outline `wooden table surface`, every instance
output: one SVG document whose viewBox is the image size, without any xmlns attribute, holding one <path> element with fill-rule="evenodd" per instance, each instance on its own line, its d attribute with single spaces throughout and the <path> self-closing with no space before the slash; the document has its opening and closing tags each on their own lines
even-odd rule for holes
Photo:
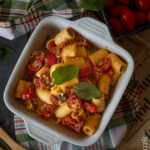
<svg viewBox="0 0 150 150">
<path fill-rule="evenodd" d="M 0 60 L 0 125 L 8 134 L 9 135 L 15 140 L 14 125 L 14 115 L 11 111 L 7 110 L 9 109 L 5 106 L 3 96 L 5 88 L 5 87 L 13 69 L 23 49 L 31 34 L 31 32 L 23 36 L 11 41 L 12 40 L 3 39 L 5 38 L 0 37 L 0 45 L 6 45 L 14 49 L 15 50 L 13 54 L 3 60 Z M 1 140 L 0 142 L 1 144 Z"/>
</svg>

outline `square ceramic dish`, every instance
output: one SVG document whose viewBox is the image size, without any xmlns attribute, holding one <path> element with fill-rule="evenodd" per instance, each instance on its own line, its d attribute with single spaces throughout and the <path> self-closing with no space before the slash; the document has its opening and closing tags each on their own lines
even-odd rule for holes
<svg viewBox="0 0 150 150">
<path fill-rule="evenodd" d="M 83 146 L 87 146 L 95 143 L 102 134 L 103 133 L 113 114 L 126 88 L 131 77 L 134 67 L 133 59 L 129 53 L 125 50 L 113 42 L 109 34 L 107 27 L 102 23 L 91 18 L 86 17 L 75 21 L 71 21 L 58 17 L 52 16 L 42 20 L 36 28 L 32 34 L 21 55 L 12 73 L 8 82 L 4 93 L 4 97 L 5 103 L 10 110 L 24 119 L 29 135 L 38 140 L 47 144 L 58 143 L 56 142 L 64 141 L 72 143 L 78 145 Z M 56 125 L 48 121 L 44 121 L 40 116 L 35 113 L 28 110 L 15 98 L 15 90 L 19 79 L 22 79 L 24 73 L 25 67 L 28 62 L 28 59 L 32 51 L 42 49 L 44 44 L 44 40 L 46 39 L 47 35 L 51 35 L 53 38 L 60 30 L 69 26 L 73 28 L 99 48 L 103 47 L 110 51 L 115 53 L 121 57 L 125 60 L 127 64 L 127 68 L 125 72 L 121 76 L 115 87 L 114 92 L 103 114 L 101 122 L 97 131 L 94 135 L 90 136 L 79 134 L 67 128 L 65 128 L 60 125 Z"/>
</svg>

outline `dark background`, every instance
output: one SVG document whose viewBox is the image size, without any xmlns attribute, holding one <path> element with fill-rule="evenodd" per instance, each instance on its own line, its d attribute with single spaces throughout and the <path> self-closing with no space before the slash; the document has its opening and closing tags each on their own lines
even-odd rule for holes
<svg viewBox="0 0 150 150">
<path fill-rule="evenodd" d="M 15 140 L 14 122 L 14 114 L 8 110 L 9 109 L 5 106 L 3 96 L 5 88 L 5 87 L 13 69 L 23 49 L 29 38 L 31 34 L 31 32 L 30 32 L 25 35 L 15 39 L 16 40 L 8 40 L 1 37 L 0 38 L 0 45 L 5 45 L 13 49 L 14 49 L 14 53 L 8 57 L 3 60 L 0 60 L 0 127 L 2 127 L 8 134 L 9 135 Z"/>
</svg>

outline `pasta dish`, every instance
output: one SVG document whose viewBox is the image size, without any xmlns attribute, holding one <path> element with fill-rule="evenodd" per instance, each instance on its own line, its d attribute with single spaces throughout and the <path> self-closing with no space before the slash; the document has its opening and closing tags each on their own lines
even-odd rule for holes
<svg viewBox="0 0 150 150">
<path fill-rule="evenodd" d="M 126 69 L 126 64 L 120 57 L 115 54 L 110 52 L 104 48 L 98 49 L 84 37 L 77 32 L 73 28 L 67 27 L 59 32 L 54 38 L 48 37 L 45 42 L 45 49 L 41 50 L 37 50 L 33 51 L 30 57 L 27 65 L 25 69 L 24 77 L 20 80 L 19 80 L 16 88 L 15 95 L 21 103 L 23 103 L 27 109 L 35 112 L 41 116 L 44 120 L 51 121 L 57 124 L 61 124 L 62 126 L 70 128 L 75 131 L 79 133 L 83 133 L 90 136 L 94 134 L 97 130 L 101 121 L 102 115 L 105 110 L 106 106 L 106 102 L 110 93 L 111 89 L 115 85 L 118 80 L 120 76 Z"/>
</svg>

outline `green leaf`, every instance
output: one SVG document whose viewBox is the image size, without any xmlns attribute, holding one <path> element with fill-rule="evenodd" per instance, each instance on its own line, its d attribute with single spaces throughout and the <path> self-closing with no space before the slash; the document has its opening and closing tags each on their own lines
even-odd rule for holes
<svg viewBox="0 0 150 150">
<path fill-rule="evenodd" d="M 86 82 L 81 82 L 79 83 L 75 85 L 74 84 L 74 89 L 77 96 L 86 100 L 89 100 L 93 98 L 97 98 L 102 96 L 102 95 L 98 89 L 97 90 L 96 86 L 93 85 Z"/>
<path fill-rule="evenodd" d="M 103 7 L 104 9 L 104 7 L 107 3 L 108 0 L 82 0 L 81 7 L 88 9 L 88 10 L 97 11 L 101 10 Z"/>
<path fill-rule="evenodd" d="M 66 65 L 68 66 L 64 66 L 60 67 L 53 72 L 52 71 L 52 76 L 53 80 L 56 85 L 59 85 L 65 82 L 69 81 L 75 77 L 75 75 L 76 77 L 79 71 L 79 67 L 78 67 L 74 65 Z"/>
<path fill-rule="evenodd" d="M 15 51 L 13 49 L 6 46 L 4 46 L 0 45 L 0 59 L 3 59 L 7 57 L 13 53 Z"/>
</svg>

